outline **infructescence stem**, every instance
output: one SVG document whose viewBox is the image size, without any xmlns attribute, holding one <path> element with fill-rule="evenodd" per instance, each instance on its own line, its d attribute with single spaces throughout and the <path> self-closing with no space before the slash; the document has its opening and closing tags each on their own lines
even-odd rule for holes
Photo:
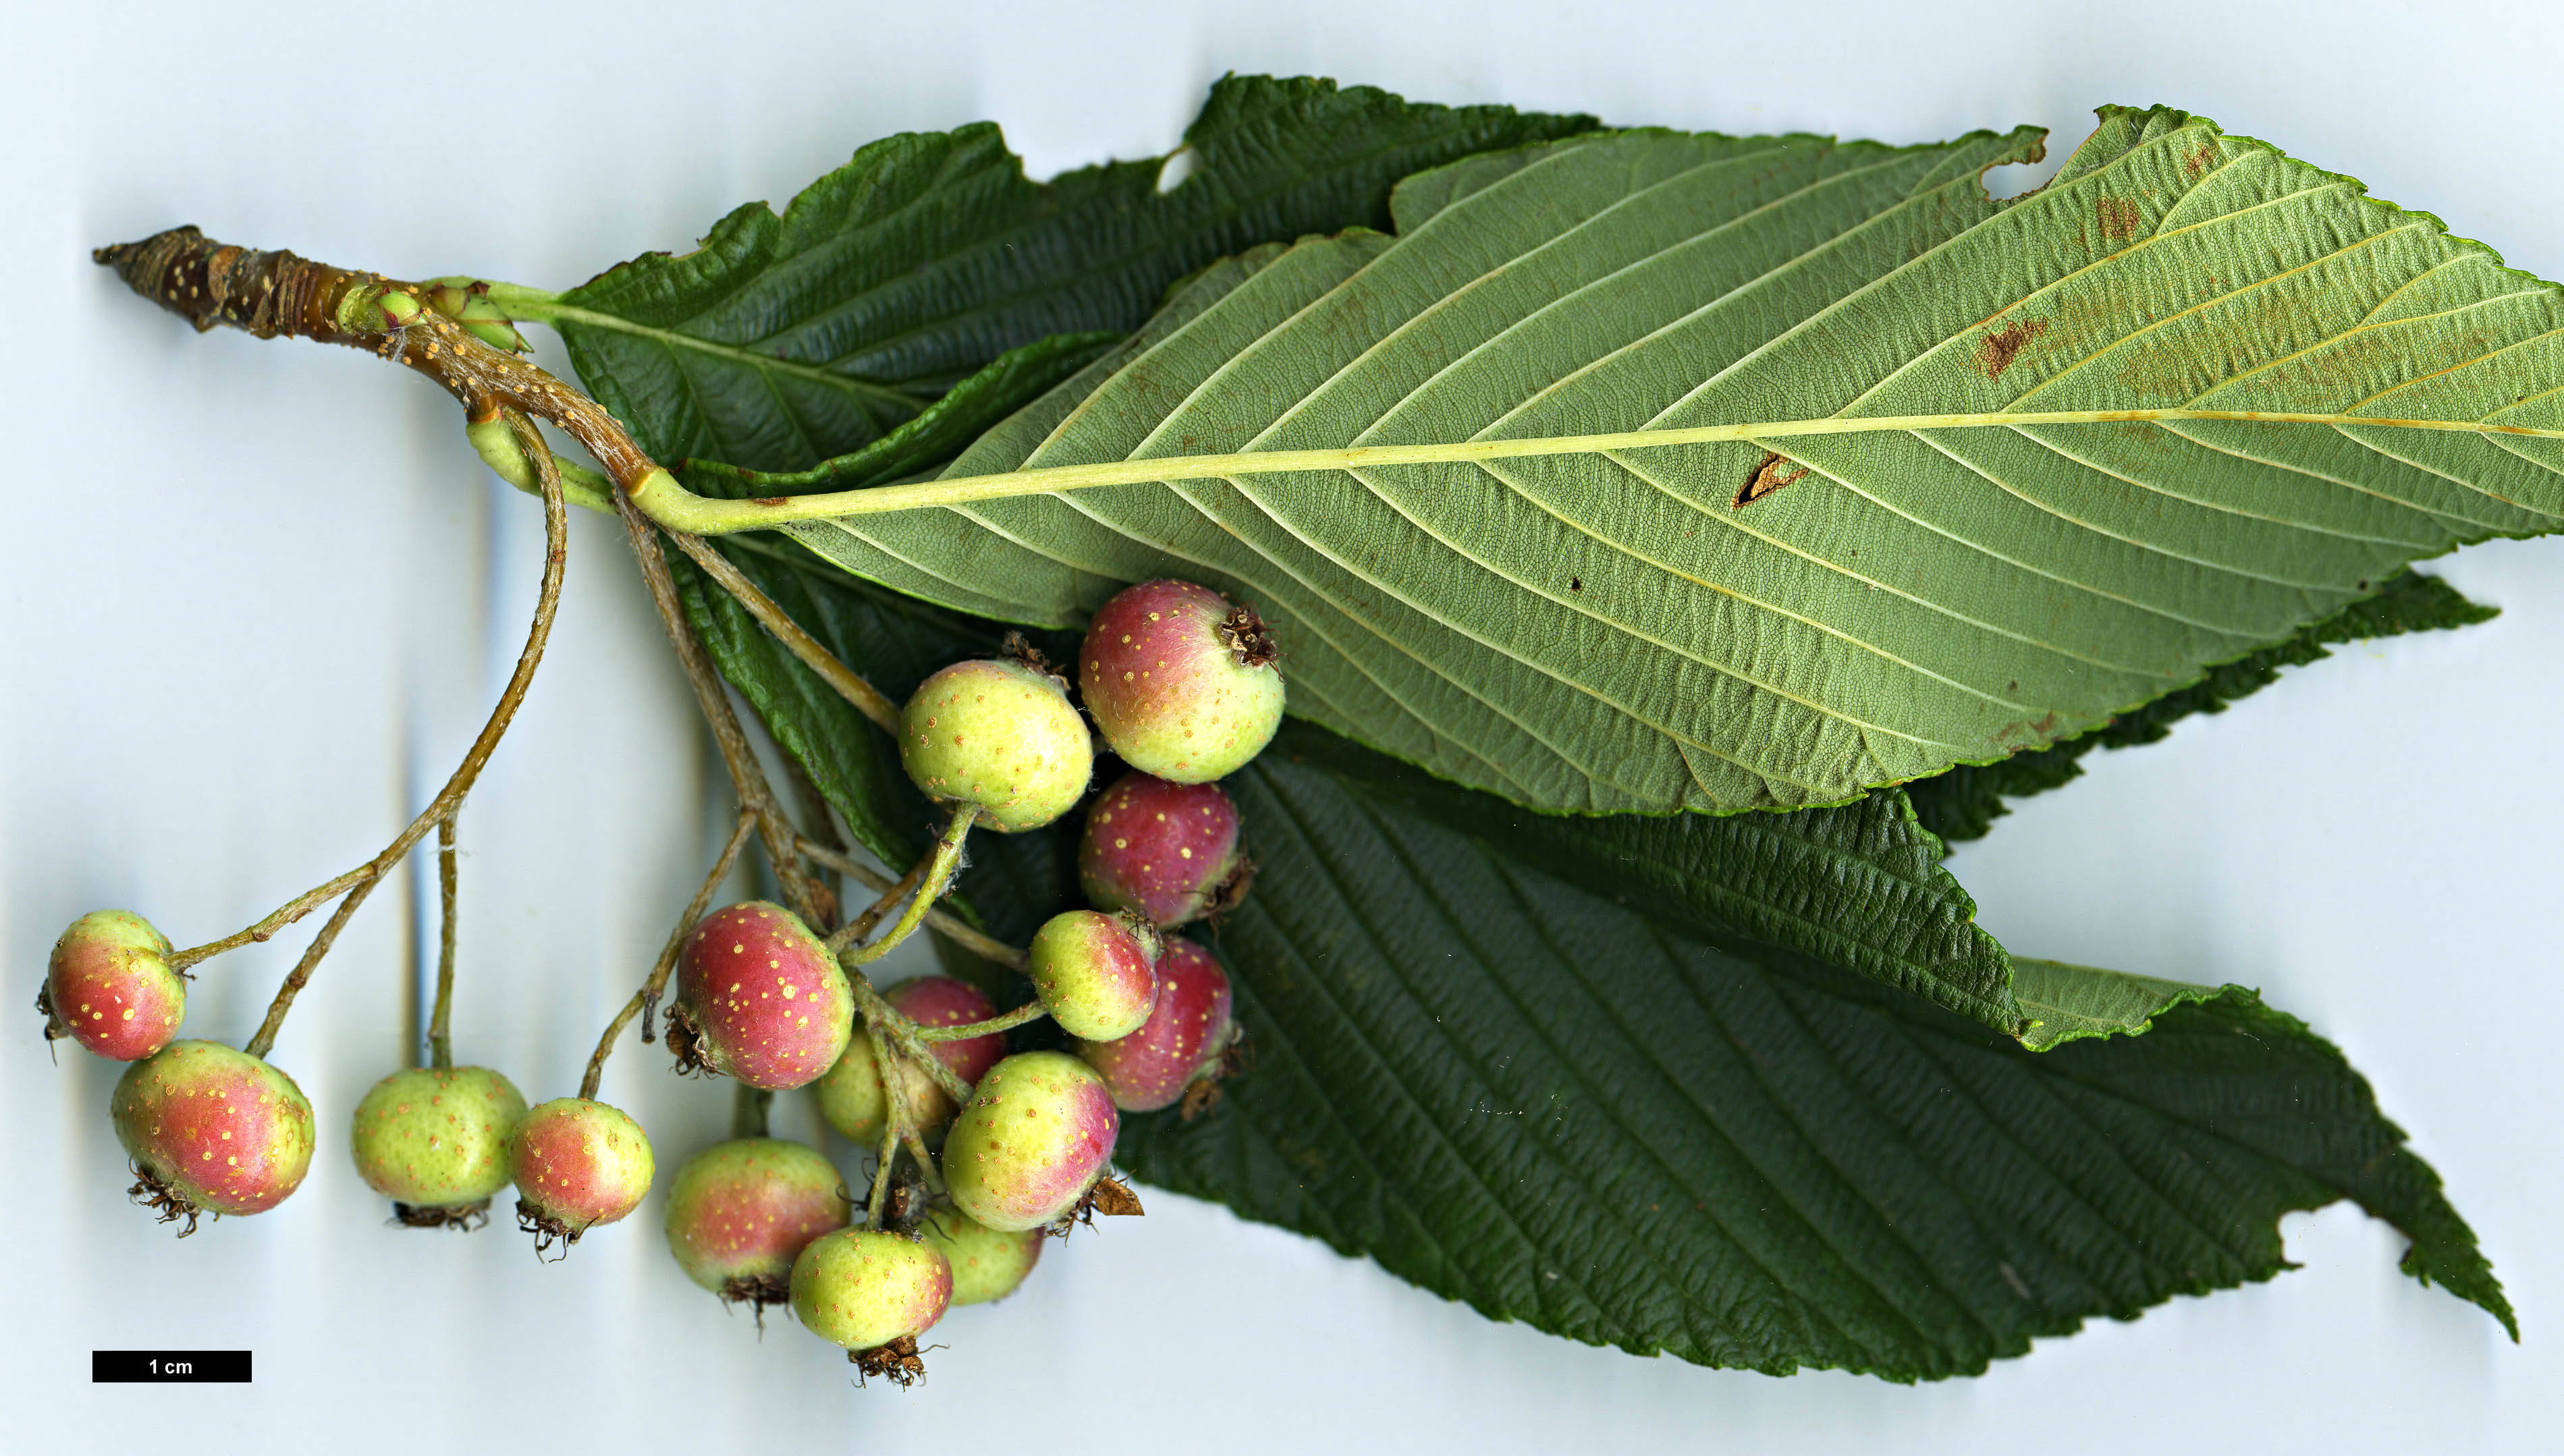
<svg viewBox="0 0 2564 1456">
<path fill-rule="evenodd" d="M 1129 484 L 1595 453 L 1859 433 L 2179 421 L 2252 422 L 2564 439 L 2564 429 L 2495 424 L 2490 421 L 2184 408 L 1801 418 L 1540 438 L 1487 439 L 1113 461 L 808 495 L 733 501 L 699 498 L 650 457 L 602 406 L 542 370 L 487 343 L 420 304 L 425 286 L 314 264 L 288 253 L 254 254 L 178 229 L 135 243 L 98 250 L 98 261 L 115 266 L 133 289 L 203 327 L 229 323 L 265 337 L 291 335 L 366 348 L 434 377 L 482 420 L 508 406 L 553 424 L 580 440 L 639 511 L 670 530 L 707 536 L 825 519 L 892 513 Z M 543 291 L 492 282 L 486 297 L 530 321 L 572 321 L 719 350 L 720 345 L 568 306 Z M 762 367 L 811 370 L 834 385 L 878 389 L 813 366 L 742 353 Z M 490 463 L 522 487 L 529 483 L 502 447 Z M 563 481 L 586 504 L 598 504 L 591 476 Z M 475 445 L 501 443 L 485 433 Z"/>
</svg>

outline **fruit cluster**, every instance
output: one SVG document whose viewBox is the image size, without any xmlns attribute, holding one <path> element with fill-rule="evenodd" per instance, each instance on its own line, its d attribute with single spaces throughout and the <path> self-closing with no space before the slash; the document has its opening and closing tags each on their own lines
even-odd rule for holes
<svg viewBox="0 0 2564 1456">
<path fill-rule="evenodd" d="M 648 1040 L 652 1003 L 673 969 L 665 1035 L 679 1070 L 728 1077 L 758 1095 L 809 1086 L 827 1125 L 879 1158 L 860 1203 L 817 1149 L 761 1136 L 719 1144 L 679 1167 L 667 1196 L 666 1237 L 684 1274 L 730 1301 L 788 1306 L 809 1331 L 846 1348 L 860 1370 L 906 1381 L 921 1371 L 916 1340 L 952 1306 L 1001 1299 L 1031 1272 L 1043 1239 L 1097 1213 L 1138 1213 L 1138 1199 L 1108 1172 L 1123 1113 L 1206 1107 L 1238 1052 L 1228 978 L 1207 949 L 1174 931 L 1236 906 L 1252 878 L 1234 805 L 1215 781 L 1249 762 L 1277 730 L 1285 697 L 1270 637 L 1252 611 L 1190 582 L 1151 581 L 1125 589 L 1096 613 L 1078 656 L 1076 690 L 1029 648 L 946 667 L 920 685 L 900 715 L 900 753 L 910 776 L 953 816 L 935 851 L 880 902 L 825 937 L 788 908 L 758 900 L 699 914 L 748 835 L 744 824 L 638 1002 Z M 290 1077 L 255 1054 L 176 1035 L 189 965 L 219 947 L 180 952 L 140 916 L 106 910 L 79 919 L 57 942 L 39 1003 L 53 1036 L 131 1064 L 112 1094 L 113 1125 L 138 1179 L 132 1193 L 169 1220 L 267 1211 L 301 1185 L 315 1149 L 313 1107 Z M 540 1252 L 627 1217 L 653 1186 L 654 1149 L 637 1122 L 592 1095 L 618 1017 L 577 1095 L 533 1106 L 496 1070 L 438 1064 L 386 1076 L 354 1108 L 351 1147 L 358 1172 L 410 1226 L 476 1228 L 506 1185 Z M 1077 866 L 1091 908 L 1052 916 L 1017 956 L 1032 1000 L 1007 1013 L 970 980 L 930 974 L 874 990 L 861 969 L 915 928 L 948 885 L 968 828 L 1020 832 L 1049 825 L 1088 797 L 1098 736 L 1131 770 L 1088 803 Z M 1047 1015 L 1066 1046 L 1008 1051 L 1008 1030 Z M 908 909 L 887 934 L 865 940 L 904 898 Z"/>
</svg>

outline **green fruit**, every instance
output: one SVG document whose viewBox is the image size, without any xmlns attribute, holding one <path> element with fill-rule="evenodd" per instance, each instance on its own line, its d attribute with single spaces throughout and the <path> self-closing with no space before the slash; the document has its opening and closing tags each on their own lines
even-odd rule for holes
<svg viewBox="0 0 2564 1456">
<path fill-rule="evenodd" d="M 847 1229 L 819 1236 L 802 1249 L 790 1276 L 790 1298 L 795 1316 L 811 1333 L 851 1351 L 869 1350 L 924 1333 L 942 1318 L 953 1297 L 953 1270 L 942 1251 L 902 1235 L 881 1230 Z"/>
<path fill-rule="evenodd" d="M 1041 1228 L 1007 1232 L 995 1231 L 955 1210 L 941 1208 L 917 1229 L 921 1239 L 944 1254 L 952 1270 L 952 1305 L 961 1306 L 997 1301 L 1016 1290 L 1037 1264 L 1046 1235 Z"/>
<path fill-rule="evenodd" d="M 1092 736 L 1058 679 L 1015 660 L 995 659 L 956 663 L 923 682 L 903 710 L 900 742 L 903 764 L 917 785 L 939 802 L 977 805 L 980 823 L 1008 832 L 1037 828 L 1065 814 L 1084 794 L 1094 766 Z"/>
<path fill-rule="evenodd" d="M 511 1180 L 507 1149 L 508 1137 L 528 1106 L 510 1079 L 491 1069 L 466 1068 L 400 1070 L 374 1085 L 355 1108 L 350 1145 L 356 1167 L 365 1183 L 402 1207 L 404 1221 L 447 1222 L 451 1218 L 430 1218 L 429 1211 L 441 1210 L 458 1215 L 486 1202 Z"/>
</svg>

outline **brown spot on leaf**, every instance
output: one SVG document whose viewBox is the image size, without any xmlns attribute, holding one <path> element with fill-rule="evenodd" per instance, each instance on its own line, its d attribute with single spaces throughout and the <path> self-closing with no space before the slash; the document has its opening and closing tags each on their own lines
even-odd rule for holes
<svg viewBox="0 0 2564 1456">
<path fill-rule="evenodd" d="M 2194 178 L 2204 174 L 2217 159 L 2218 151 L 2214 139 L 2205 141 L 2184 159 L 2184 171 Z"/>
<path fill-rule="evenodd" d="M 1801 479 L 1810 473 L 1809 467 L 1799 466 L 1775 451 L 1762 457 L 1732 501 L 1732 509 L 1739 509 Z"/>
<path fill-rule="evenodd" d="M 2096 219 L 2105 240 L 2118 241 L 2133 237 L 2142 225 L 2142 213 L 2135 203 L 2126 200 L 2104 196 L 2097 199 L 2095 206 Z"/>
<path fill-rule="evenodd" d="M 2031 342 L 2048 329 L 2045 319 L 2023 319 L 1984 337 L 1977 353 L 1977 368 L 1991 379 L 1996 378 L 2016 361 L 2021 352 Z"/>
</svg>

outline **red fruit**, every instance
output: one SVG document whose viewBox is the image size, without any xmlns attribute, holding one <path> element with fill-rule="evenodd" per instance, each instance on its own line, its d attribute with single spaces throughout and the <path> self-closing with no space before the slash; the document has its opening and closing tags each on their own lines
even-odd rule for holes
<svg viewBox="0 0 2564 1456">
<path fill-rule="evenodd" d="M 692 1158 L 674 1174 L 664 1226 L 672 1253 L 690 1280 L 730 1301 L 748 1301 L 760 1307 L 788 1299 L 791 1268 L 802 1249 L 819 1235 L 845 1226 L 851 1209 L 837 1169 L 815 1150 L 797 1143 L 762 1138 L 723 1142 Z"/>
<path fill-rule="evenodd" d="M 537 1234 L 538 1249 L 553 1239 L 572 1243 L 590 1227 L 614 1222 L 628 1215 L 648 1192 L 656 1168 L 648 1137 L 628 1115 L 608 1105 L 577 1098 L 561 1098 L 534 1107 L 518 1124 L 509 1139 L 510 1169 L 520 1193 L 520 1222 Z"/>
<path fill-rule="evenodd" d="M 1115 1105 L 1126 1112 L 1153 1111 L 1175 1105 L 1197 1077 L 1216 1068 L 1231 1036 L 1231 990 L 1228 977 L 1209 952 L 1186 938 L 1169 936 L 1159 964 L 1160 991 L 1155 1010 L 1140 1030 L 1114 1041 L 1081 1045 L 1077 1054 L 1102 1077 Z"/>
<path fill-rule="evenodd" d="M 941 1160 L 952 1201 L 962 1212 L 995 1232 L 1014 1232 L 1046 1225 L 1070 1212 L 1102 1173 L 1118 1136 L 1119 1118 L 1101 1077 L 1087 1065 L 1063 1053 L 1043 1051 L 1010 1056 L 989 1071 L 953 1125 Z"/>
<path fill-rule="evenodd" d="M 1255 612 L 1192 582 L 1158 580 L 1133 585 L 1114 596 L 1095 614 L 1080 650 L 1080 687 L 1086 709 L 1114 751 L 1135 768 L 1177 783 L 1199 783 L 1223 777 L 1256 756 L 1280 726 L 1285 696 L 1272 639 Z"/>
<path fill-rule="evenodd" d="M 1090 911 L 1069 911 L 1053 917 L 1038 930 L 1029 946 L 1027 971 L 1042 1005 L 1067 1034 L 1105 1042 L 1137 1030 L 1147 1019 L 1159 991 L 1155 967 L 1159 954 L 1159 935 L 1147 922 Z"/>
<path fill-rule="evenodd" d="M 1134 770 L 1100 795 L 1088 811 L 1078 859 L 1081 883 L 1091 903 L 1106 911 L 1132 911 L 1163 928 L 1172 928 L 1233 906 L 1243 894 L 1252 869 L 1239 848 L 1239 819 L 1232 801 L 1216 783 L 1178 784 Z"/>
<path fill-rule="evenodd" d="M 752 1087 L 769 1090 L 797 1088 L 817 1080 L 845 1051 L 853 1029 L 853 997 L 834 953 L 792 913 L 779 906 L 753 900 L 707 915 L 688 938 L 680 958 L 677 994 L 669 1009 L 669 1042 L 683 1067 L 690 1063 L 728 1074 Z"/>
<path fill-rule="evenodd" d="M 272 1209 L 297 1189 L 308 1171 L 315 1144 L 314 1110 L 291 1078 L 268 1063 L 219 1043 L 178 1040 L 128 1068 L 113 1091 L 111 1109 L 116 1134 L 141 1180 L 135 1190 L 170 1219 L 200 1212 L 245 1215 Z"/>
<path fill-rule="evenodd" d="M 960 1026 L 994 1018 L 999 1013 L 990 997 L 971 983 L 950 976 L 919 976 L 896 983 L 884 990 L 884 998 L 892 1007 L 924 1027 Z M 966 1084 L 975 1085 L 1006 1053 L 1003 1033 L 993 1033 L 976 1037 L 933 1043 L 938 1058 Z"/>
<path fill-rule="evenodd" d="M 166 963 L 172 944 L 144 919 L 129 912 L 108 909 L 84 916 L 67 928 L 53 949 L 42 1003 L 58 1024 L 86 1049 L 112 1060 L 133 1061 L 150 1056 L 169 1044 L 184 1012 L 185 980 Z"/>
</svg>

